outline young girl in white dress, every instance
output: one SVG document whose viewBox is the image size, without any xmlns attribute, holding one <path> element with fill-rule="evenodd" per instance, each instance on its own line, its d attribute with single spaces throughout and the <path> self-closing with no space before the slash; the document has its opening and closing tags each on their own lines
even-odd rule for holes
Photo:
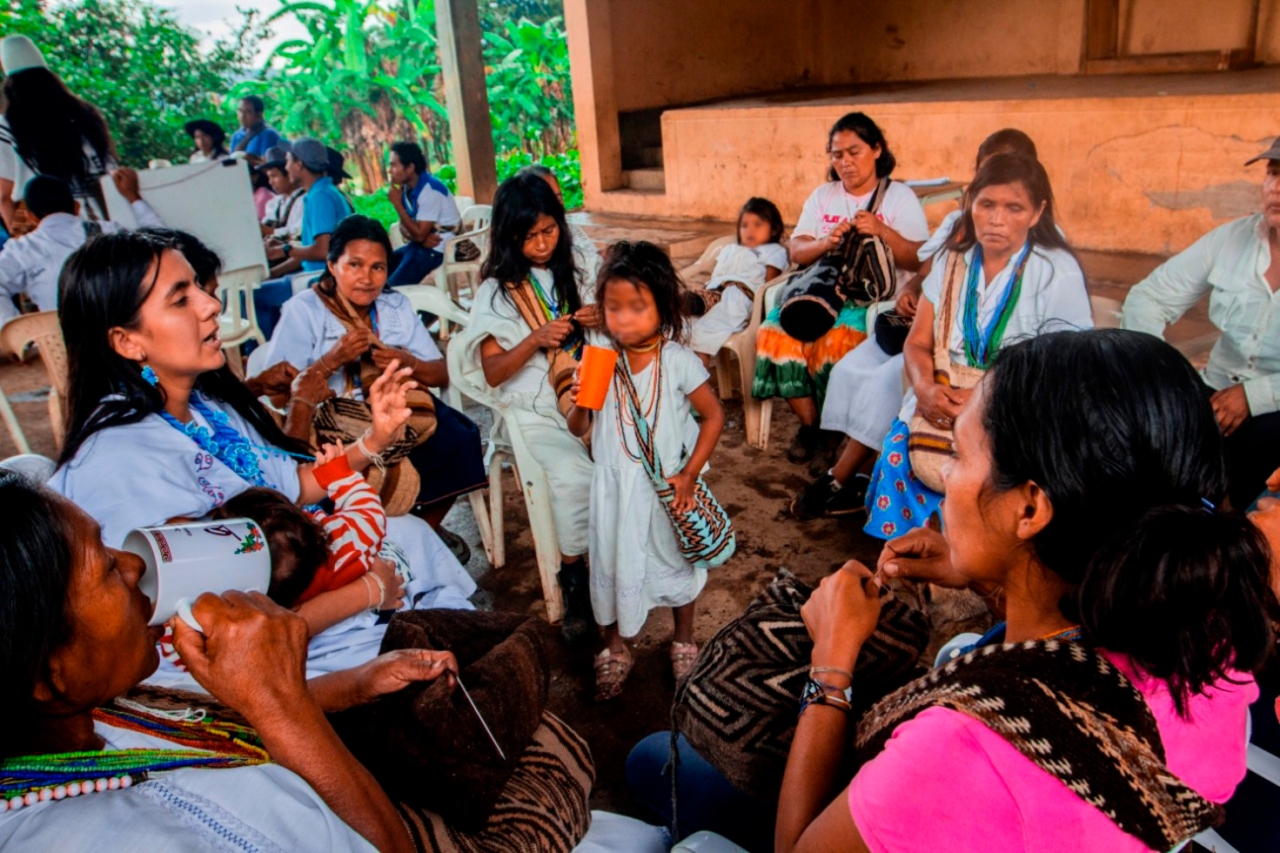
<svg viewBox="0 0 1280 853">
<path fill-rule="evenodd" d="M 715 294 L 719 299 L 692 322 L 689 345 L 708 365 L 731 335 L 745 328 L 749 324 L 755 291 L 788 268 L 787 250 L 781 243 L 784 227 L 780 212 L 774 203 L 764 198 L 752 197 L 743 206 L 737 221 L 737 242 L 724 247 L 718 255 L 716 265 L 706 286 L 706 295 Z"/>
<path fill-rule="evenodd" d="M 696 600 L 706 581 L 706 569 L 695 569 L 682 555 L 674 528 L 642 463 L 635 428 L 620 377 L 616 372 L 602 409 L 597 413 L 577 407 L 577 382 L 570 391 L 575 404 L 568 417 L 569 430 L 580 437 L 591 430 L 594 461 L 589 520 L 591 601 L 596 620 L 605 630 L 605 647 L 595 658 L 597 702 L 618 696 L 634 662 L 626 641 L 640 632 L 651 608 L 673 607 L 674 635 L 670 656 L 677 682 L 692 669 L 698 652 L 693 633 Z M 653 244 L 620 242 L 611 247 L 602 263 L 596 295 L 608 334 L 620 352 L 618 371 L 629 370 L 659 463 L 675 491 L 673 507 L 677 512 L 692 509 L 696 479 L 707 463 L 723 429 L 724 413 L 699 356 L 677 341 L 684 329 L 680 280 L 666 255 Z"/>
</svg>

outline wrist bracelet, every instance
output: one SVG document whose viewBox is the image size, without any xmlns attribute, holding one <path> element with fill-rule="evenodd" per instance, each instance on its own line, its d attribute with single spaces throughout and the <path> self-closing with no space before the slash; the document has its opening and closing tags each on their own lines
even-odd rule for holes
<svg viewBox="0 0 1280 853">
<path fill-rule="evenodd" d="M 373 464 L 381 471 L 385 472 L 386 468 L 385 460 L 382 454 L 371 451 L 365 443 L 366 439 L 372 436 L 372 428 L 368 428 L 355 443 L 355 447 L 361 453 Z"/>
<path fill-rule="evenodd" d="M 380 595 L 376 603 L 368 609 L 372 610 L 381 610 L 385 601 L 386 595 L 386 585 L 378 575 L 371 571 L 364 576 L 371 577 L 379 589 Z"/>
<path fill-rule="evenodd" d="M 314 408 L 319 404 L 316 403 L 301 397 L 292 397 L 288 400 L 290 407 L 299 403 Z"/>
<path fill-rule="evenodd" d="M 800 714 L 811 705 L 822 704 L 838 708 L 846 713 L 852 711 L 852 688 L 841 689 L 811 678 L 805 685 L 801 695 Z"/>
<path fill-rule="evenodd" d="M 374 610 L 380 602 L 380 599 L 375 600 L 375 593 L 374 586 L 369 581 L 370 575 L 373 573 L 369 572 L 361 578 L 365 585 L 369 594 L 369 602 L 366 608 L 368 610 Z"/>
<path fill-rule="evenodd" d="M 809 670 L 810 678 L 816 681 L 819 674 L 827 673 L 844 675 L 852 682 L 854 677 L 852 672 L 840 668 L 820 666 L 811 666 Z"/>
<path fill-rule="evenodd" d="M 334 370 L 328 367 L 326 360 L 327 353 L 320 355 L 318 362 L 324 371 L 329 374 L 333 374 Z"/>
</svg>

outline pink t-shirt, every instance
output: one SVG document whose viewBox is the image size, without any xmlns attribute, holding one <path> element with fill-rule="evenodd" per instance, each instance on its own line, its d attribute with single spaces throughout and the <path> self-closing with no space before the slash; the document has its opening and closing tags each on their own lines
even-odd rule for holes
<svg viewBox="0 0 1280 853">
<path fill-rule="evenodd" d="M 895 729 L 883 752 L 863 767 L 848 787 L 852 818 L 872 853 L 945 850 L 949 853 L 1023 851 L 1039 853 L 1078 853 L 1083 849 L 1125 853 L 1148 850 L 1137 838 L 1119 830 L 1111 820 L 980 722 L 947 708 L 930 708 Z M 1190 719 L 1179 717 L 1164 682 L 1138 676 L 1123 656 L 1106 653 L 1144 696 L 1156 719 L 1171 771 L 1213 803 L 1225 803 L 1246 774 L 1247 709 L 1260 693 L 1251 675 L 1232 675 L 1241 684 L 1223 683 L 1190 701 Z"/>
</svg>

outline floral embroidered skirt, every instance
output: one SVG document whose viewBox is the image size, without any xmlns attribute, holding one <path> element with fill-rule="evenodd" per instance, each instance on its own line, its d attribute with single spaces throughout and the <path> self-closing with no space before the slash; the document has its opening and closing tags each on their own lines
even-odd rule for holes
<svg viewBox="0 0 1280 853">
<path fill-rule="evenodd" d="M 804 343 L 786 334 L 779 323 L 781 305 L 775 307 L 758 329 L 756 369 L 751 396 L 760 399 L 814 397 L 820 410 L 823 405 L 830 373 L 837 362 L 866 339 L 866 308 L 846 303 L 831 330 L 814 342 Z"/>
<path fill-rule="evenodd" d="M 872 473 L 867 495 L 868 520 L 864 528 L 865 532 L 880 539 L 888 540 L 903 535 L 913 529 L 923 527 L 931 516 L 939 511 L 943 496 L 922 484 L 912 472 L 907 447 L 910 426 L 901 420 L 895 420 L 883 444 L 880 456 Z"/>
</svg>

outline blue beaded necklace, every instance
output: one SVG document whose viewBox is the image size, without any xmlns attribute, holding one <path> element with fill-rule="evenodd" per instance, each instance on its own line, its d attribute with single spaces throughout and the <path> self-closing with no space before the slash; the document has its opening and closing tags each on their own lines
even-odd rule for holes
<svg viewBox="0 0 1280 853">
<path fill-rule="evenodd" d="M 1025 267 L 1032 246 L 1028 240 L 1013 266 L 1013 270 L 1000 298 L 999 302 L 985 329 L 981 328 L 979 320 L 979 290 L 983 264 L 982 244 L 975 244 L 966 287 L 962 318 L 965 340 L 965 353 L 970 366 L 986 370 L 999 347 L 1020 295 Z"/>
<path fill-rule="evenodd" d="M 228 414 L 213 410 L 206 405 L 197 393 L 193 393 L 190 400 L 191 408 L 203 416 L 213 427 L 213 432 L 193 420 L 185 425 L 164 409 L 160 411 L 161 417 L 174 428 L 188 437 L 200 448 L 217 459 L 243 479 L 255 486 L 276 489 L 276 485 L 267 481 L 261 469 L 260 460 L 265 459 L 272 453 L 282 456 L 290 456 L 307 461 L 313 461 L 310 457 L 276 448 L 254 444 L 230 425 Z"/>
</svg>

